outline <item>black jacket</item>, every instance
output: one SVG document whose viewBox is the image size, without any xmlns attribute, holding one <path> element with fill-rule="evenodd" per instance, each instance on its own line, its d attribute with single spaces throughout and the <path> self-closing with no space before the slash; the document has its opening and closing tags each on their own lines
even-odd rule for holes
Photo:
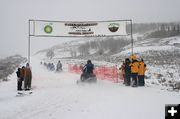
<svg viewBox="0 0 180 119">
<path fill-rule="evenodd" d="M 19 73 L 21 73 L 19 69 L 18 70 L 16 73 L 18 78 L 22 77 L 21 76 L 21 74 Z"/>
<path fill-rule="evenodd" d="M 130 75 L 131 73 L 131 67 L 129 66 L 130 64 L 130 62 L 126 62 L 128 63 L 125 63 L 125 75 Z"/>
</svg>

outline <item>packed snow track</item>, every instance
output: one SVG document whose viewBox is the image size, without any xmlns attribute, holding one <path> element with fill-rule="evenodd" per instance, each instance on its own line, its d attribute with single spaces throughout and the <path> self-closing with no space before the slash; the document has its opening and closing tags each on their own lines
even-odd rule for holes
<svg viewBox="0 0 180 119">
<path fill-rule="evenodd" d="M 98 80 L 96 84 L 87 84 L 77 85 L 76 82 L 80 76 L 76 74 L 69 73 L 65 70 L 60 73 L 50 72 L 41 65 L 39 64 L 39 60 L 34 58 L 32 61 L 32 70 L 33 74 L 32 87 L 33 94 L 21 97 L 16 97 L 17 92 L 16 89 L 16 77 L 15 73 L 9 77 L 11 80 L 7 82 L 0 82 L 0 119 L 164 119 L 165 113 L 165 104 L 180 104 L 180 93 L 176 92 L 169 92 L 161 90 L 157 88 L 147 87 L 139 87 L 137 88 L 127 87 L 120 83 L 115 83 L 107 81 L 102 81 Z"/>
</svg>

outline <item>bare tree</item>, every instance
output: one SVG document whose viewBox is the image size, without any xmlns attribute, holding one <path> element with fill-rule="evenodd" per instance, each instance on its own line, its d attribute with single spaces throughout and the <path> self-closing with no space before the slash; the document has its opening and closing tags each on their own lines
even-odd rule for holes
<svg viewBox="0 0 180 119">
<path fill-rule="evenodd" d="M 78 50 L 81 56 L 85 56 L 89 55 L 89 51 L 90 47 L 89 43 L 85 44 L 84 44 L 80 46 L 79 46 Z"/>
<path fill-rule="evenodd" d="M 99 49 L 98 53 L 99 55 L 103 55 L 104 54 L 104 50 L 103 49 Z"/>
<path fill-rule="evenodd" d="M 76 57 L 77 56 L 77 52 L 72 50 L 72 48 L 70 51 L 71 57 Z"/>
<path fill-rule="evenodd" d="M 46 54 L 47 58 L 52 59 L 55 55 L 53 50 L 51 49 L 49 50 L 48 50 Z"/>
</svg>

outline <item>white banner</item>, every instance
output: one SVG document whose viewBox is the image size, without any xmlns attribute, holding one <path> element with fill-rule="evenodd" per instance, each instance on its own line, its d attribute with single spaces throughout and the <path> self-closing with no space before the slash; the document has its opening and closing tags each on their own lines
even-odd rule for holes
<svg viewBox="0 0 180 119">
<path fill-rule="evenodd" d="M 127 35 L 126 28 L 126 22 L 128 21 L 104 21 L 100 22 L 96 21 L 80 22 L 73 22 L 69 21 L 65 22 L 55 21 L 47 21 L 33 20 L 31 24 L 30 32 L 31 31 L 30 35 L 37 36 L 43 36 L 62 37 L 93 37 L 110 36 L 114 36 Z"/>
</svg>

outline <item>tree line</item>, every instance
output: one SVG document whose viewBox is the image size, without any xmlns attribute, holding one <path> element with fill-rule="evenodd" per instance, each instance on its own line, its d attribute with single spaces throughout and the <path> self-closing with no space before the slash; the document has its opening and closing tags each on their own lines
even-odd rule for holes
<svg viewBox="0 0 180 119">
<path fill-rule="evenodd" d="M 115 53 L 119 52 L 122 48 L 130 43 L 131 42 L 127 39 L 123 38 L 114 39 L 116 38 L 110 37 L 112 38 L 108 38 L 101 40 L 103 39 L 98 39 L 87 42 L 83 44 L 78 47 L 78 51 L 80 55 L 81 56 L 85 56 L 90 55 L 90 50 L 94 50 L 95 51 L 94 54 L 101 55 L 102 55 L 106 53 Z"/>
</svg>

